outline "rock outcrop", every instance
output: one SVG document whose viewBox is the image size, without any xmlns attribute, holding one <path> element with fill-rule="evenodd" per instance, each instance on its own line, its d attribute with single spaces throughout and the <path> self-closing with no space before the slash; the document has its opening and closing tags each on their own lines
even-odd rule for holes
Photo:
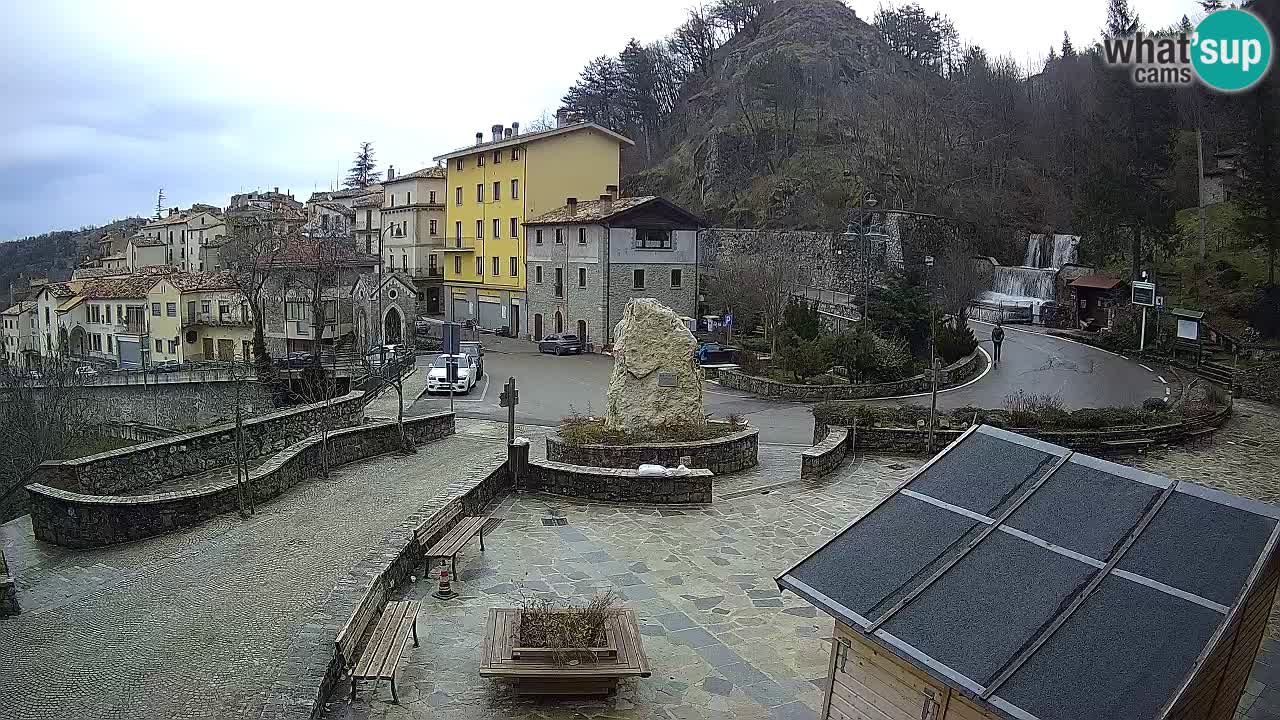
<svg viewBox="0 0 1280 720">
<path fill-rule="evenodd" d="M 606 421 L 608 428 L 629 431 L 665 426 L 700 426 L 705 424 L 702 395 L 701 372 L 694 360 L 698 342 L 673 310 L 650 297 L 629 300 L 615 330 L 614 362 L 608 394 L 608 416 Z"/>
</svg>

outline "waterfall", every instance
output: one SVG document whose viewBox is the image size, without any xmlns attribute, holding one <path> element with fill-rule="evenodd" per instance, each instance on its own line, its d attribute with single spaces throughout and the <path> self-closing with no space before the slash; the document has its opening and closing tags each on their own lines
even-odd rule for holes
<svg viewBox="0 0 1280 720">
<path fill-rule="evenodd" d="M 1052 269 L 1041 269 L 1030 267 L 1015 267 L 997 266 L 992 269 L 992 294 L 1012 300 L 1026 302 L 1030 299 L 1036 299 L 1042 302 L 1054 300 L 1056 271 Z"/>
<path fill-rule="evenodd" d="M 1051 236 L 1040 234 L 1031 234 L 1028 238 L 1024 259 L 1024 266 L 1034 268 L 1060 268 L 1067 264 L 1076 262 L 1078 245 L 1080 240 L 1080 236 L 1061 234 L 1055 234 Z"/>
</svg>

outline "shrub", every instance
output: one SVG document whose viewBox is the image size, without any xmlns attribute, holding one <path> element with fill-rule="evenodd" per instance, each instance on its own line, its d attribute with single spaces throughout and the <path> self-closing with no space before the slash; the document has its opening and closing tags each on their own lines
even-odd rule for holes
<svg viewBox="0 0 1280 720">
<path fill-rule="evenodd" d="M 783 320 L 783 325 L 802 340 L 812 340 L 818 337 L 821 329 L 817 305 L 793 298 L 788 304 L 784 311 Z"/>
<path fill-rule="evenodd" d="M 891 416 L 891 410 L 888 414 L 884 408 L 859 402 L 837 401 L 817 404 L 813 409 L 813 414 L 818 421 L 831 425 L 844 426 L 852 426 L 856 420 L 857 425 L 865 427 L 888 420 Z"/>
<path fill-rule="evenodd" d="M 901 423 L 903 426 L 912 427 L 916 426 L 919 421 L 927 421 L 929 416 L 929 409 L 920 405 L 908 404 L 897 408 L 893 415 L 897 422 Z"/>
<path fill-rule="evenodd" d="M 832 365 L 830 357 L 823 351 L 820 342 L 799 340 L 793 345 L 789 345 L 780 349 L 777 363 L 781 368 L 790 372 L 799 380 L 803 382 L 812 377 L 827 372 Z"/>
<path fill-rule="evenodd" d="M 752 350 L 743 350 L 737 354 L 737 363 L 741 371 L 749 375 L 760 376 L 765 372 L 765 365 L 758 357 L 756 352 Z"/>
<path fill-rule="evenodd" d="M 1227 289 L 1235 289 L 1243 276 L 1242 272 L 1229 264 L 1224 268 L 1220 268 L 1214 278 L 1214 285 L 1220 288 Z"/>
<path fill-rule="evenodd" d="M 1142 408 L 1145 410 L 1153 412 L 1164 412 L 1168 410 L 1168 403 L 1162 398 L 1152 397 L 1143 401 Z"/>
<path fill-rule="evenodd" d="M 571 415 L 562 419 L 558 434 L 565 443 L 576 446 L 597 444 L 623 446 L 652 442 L 694 442 L 713 439 L 736 431 L 735 427 L 719 423 L 710 423 L 702 425 L 669 425 L 628 432 L 607 428 L 603 420 L 589 418 L 579 415 Z"/>
<path fill-rule="evenodd" d="M 744 339 L 737 340 L 736 343 L 741 349 L 761 353 L 769 353 L 771 350 L 771 343 L 766 339 L 762 337 L 751 336 Z"/>
<path fill-rule="evenodd" d="M 576 660 L 574 650 L 603 646 L 605 642 L 605 624 L 622 596 L 612 589 L 603 592 L 598 592 L 585 604 L 579 605 L 569 602 L 562 606 L 557 605 L 556 599 L 546 596 L 527 598 L 521 603 L 520 624 L 518 643 L 522 647 L 543 648 L 561 651 L 551 654 L 557 665 Z"/>
<path fill-rule="evenodd" d="M 967 356 L 976 350 L 978 343 L 971 328 L 966 325 L 956 328 L 949 322 L 938 326 L 935 342 L 936 352 L 942 360 L 944 365 L 949 365 Z"/>
</svg>

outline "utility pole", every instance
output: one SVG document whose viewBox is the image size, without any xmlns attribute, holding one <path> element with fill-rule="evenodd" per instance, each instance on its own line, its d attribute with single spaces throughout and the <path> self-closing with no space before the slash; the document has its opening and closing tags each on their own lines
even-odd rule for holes
<svg viewBox="0 0 1280 720">
<path fill-rule="evenodd" d="M 1196 135 L 1197 143 L 1198 172 L 1197 199 L 1199 230 L 1199 260 L 1204 263 L 1206 257 L 1206 213 L 1203 188 L 1204 178 L 1204 166 L 1202 129 L 1197 127 Z"/>
<path fill-rule="evenodd" d="M 924 258 L 926 269 L 926 294 L 930 316 L 930 361 L 931 395 L 927 447 L 927 453 L 933 453 L 936 416 L 939 367 L 936 355 L 936 317 L 930 285 L 931 272 L 934 265 L 934 259 L 931 255 Z"/>
</svg>

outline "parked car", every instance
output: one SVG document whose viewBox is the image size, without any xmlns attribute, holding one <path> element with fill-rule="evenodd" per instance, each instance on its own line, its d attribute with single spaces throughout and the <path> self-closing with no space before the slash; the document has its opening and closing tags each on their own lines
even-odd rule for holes
<svg viewBox="0 0 1280 720">
<path fill-rule="evenodd" d="M 713 343 L 704 343 L 699 346 L 697 353 L 697 360 L 699 365 L 708 365 L 731 364 L 736 362 L 738 350 L 734 347 Z"/>
<path fill-rule="evenodd" d="M 468 394 L 478 381 L 479 377 L 475 359 L 466 354 L 450 355 L 440 354 L 432 360 L 427 376 L 427 393 L 445 393 L 450 392 L 450 384 L 447 378 L 447 367 L 450 357 L 458 364 L 456 380 L 452 385 L 452 392 Z"/>
<path fill-rule="evenodd" d="M 470 356 L 475 360 L 477 367 L 477 378 L 483 377 L 484 373 L 484 349 L 482 345 L 479 341 L 460 341 L 459 346 L 460 353 Z"/>
<path fill-rule="evenodd" d="M 154 372 L 163 373 L 176 372 L 181 369 L 180 363 L 176 360 L 166 360 L 162 361 L 154 362 L 151 367 Z"/>
<path fill-rule="evenodd" d="M 310 366 L 313 362 L 315 357 L 313 353 L 300 351 L 295 351 L 287 354 L 286 356 L 274 359 L 274 364 L 278 367 L 282 367 L 288 369 L 298 369 Z"/>
<path fill-rule="evenodd" d="M 94 376 L 98 375 L 98 371 L 90 366 L 84 365 L 76 368 L 75 374 L 79 376 Z"/>
<path fill-rule="evenodd" d="M 39 380 L 42 379 L 42 375 L 39 371 L 32 369 L 27 374 L 28 377 L 35 380 Z"/>
<path fill-rule="evenodd" d="M 577 335 L 569 333 L 549 334 L 538 342 L 538 349 L 540 353 L 551 353 L 558 355 L 569 353 L 575 353 L 579 354 L 583 352 L 583 344 Z"/>
</svg>

